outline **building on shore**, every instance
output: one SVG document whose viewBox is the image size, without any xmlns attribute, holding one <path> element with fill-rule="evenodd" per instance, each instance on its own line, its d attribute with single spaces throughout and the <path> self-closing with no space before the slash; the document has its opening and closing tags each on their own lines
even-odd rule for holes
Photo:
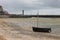
<svg viewBox="0 0 60 40">
<path fill-rule="evenodd" d="M 8 17 L 8 15 L 9 15 L 7 11 L 6 12 L 0 4 L 0 17 Z"/>
</svg>

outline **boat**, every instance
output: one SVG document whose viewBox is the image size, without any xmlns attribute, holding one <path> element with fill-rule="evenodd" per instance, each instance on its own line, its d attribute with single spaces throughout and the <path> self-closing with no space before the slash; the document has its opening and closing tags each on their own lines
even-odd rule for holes
<svg viewBox="0 0 60 40">
<path fill-rule="evenodd" d="M 50 33 L 51 31 L 51 27 L 44 28 L 38 27 L 38 14 L 40 13 L 37 13 L 37 26 L 36 27 L 32 27 L 32 30 L 35 32 L 43 32 Z M 42 25 L 42 27 L 43 27 L 43 26 Z"/>
</svg>

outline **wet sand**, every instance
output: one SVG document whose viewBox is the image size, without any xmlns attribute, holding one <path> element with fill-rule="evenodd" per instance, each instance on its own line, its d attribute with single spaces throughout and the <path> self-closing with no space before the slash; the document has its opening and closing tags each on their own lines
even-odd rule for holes
<svg viewBox="0 0 60 40">
<path fill-rule="evenodd" d="M 0 40 L 8 40 L 2 35 L 0 35 Z"/>
<path fill-rule="evenodd" d="M 60 40 L 60 34 L 59 33 L 60 31 L 58 31 L 59 29 L 57 29 L 57 27 L 56 28 L 57 30 L 55 30 L 55 27 L 53 27 L 54 30 L 53 29 L 51 33 L 41 33 L 41 32 L 34 32 L 32 31 L 32 26 L 36 26 L 35 22 L 36 23 L 36 19 L 32 19 L 32 18 L 24 18 L 24 19 L 23 18 L 20 18 L 20 19 L 19 18 L 13 18 L 13 19 L 12 18 L 7 18 L 5 19 L 3 18 L 3 19 L 0 19 L 1 22 L 0 22 L 0 34 L 4 35 L 7 38 L 7 40 Z M 53 33 L 57 31 L 58 31 L 58 33 Z M 43 23 L 44 21 L 43 22 L 41 21 L 40 24 L 41 24 L 41 22 Z M 42 26 L 42 25 L 39 25 Z M 54 22 L 53 23 L 54 24 Z M 45 26 L 47 26 L 45 25 Z M 50 23 L 51 24 L 51 23 Z M 57 24 L 58 25 L 58 24 Z M 52 27 L 52 26 L 51 26 Z M 55 30 L 55 31 L 54 30 Z M 57 35 L 58 34 L 58 35 Z"/>
</svg>

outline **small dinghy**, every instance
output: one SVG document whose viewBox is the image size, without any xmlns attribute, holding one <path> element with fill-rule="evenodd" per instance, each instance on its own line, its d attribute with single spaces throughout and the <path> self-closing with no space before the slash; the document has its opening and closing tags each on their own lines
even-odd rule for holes
<svg viewBox="0 0 60 40">
<path fill-rule="evenodd" d="M 51 28 L 44 28 L 32 27 L 33 31 L 36 32 L 45 32 L 50 33 L 51 32 Z"/>
<path fill-rule="evenodd" d="M 51 32 L 51 28 L 46 27 L 48 28 L 42 28 L 40 27 L 39 29 L 38 24 L 38 12 L 37 14 L 37 27 L 32 27 L 32 30 L 35 32 L 45 32 L 50 33 Z M 42 25 L 42 27 L 43 27 L 43 26 Z"/>
</svg>

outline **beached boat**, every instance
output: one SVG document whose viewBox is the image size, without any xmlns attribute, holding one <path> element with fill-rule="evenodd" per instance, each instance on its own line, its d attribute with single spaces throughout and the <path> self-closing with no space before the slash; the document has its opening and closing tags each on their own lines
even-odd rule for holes
<svg viewBox="0 0 60 40">
<path fill-rule="evenodd" d="M 50 33 L 51 32 L 51 27 L 47 27 L 47 28 L 44 27 L 44 28 L 38 27 L 38 23 L 39 21 L 38 21 L 39 19 L 38 19 L 38 15 L 39 13 L 37 13 L 37 26 L 36 27 L 32 27 L 32 29 L 34 32 L 47 32 Z M 43 26 L 42 26 L 43 27 Z"/>
</svg>

